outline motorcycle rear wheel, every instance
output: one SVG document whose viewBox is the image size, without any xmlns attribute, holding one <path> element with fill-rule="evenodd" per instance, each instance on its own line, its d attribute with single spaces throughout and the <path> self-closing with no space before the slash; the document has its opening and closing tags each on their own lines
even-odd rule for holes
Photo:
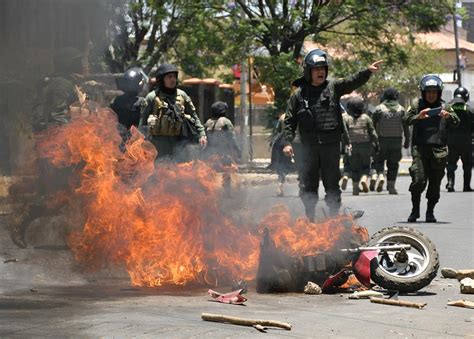
<svg viewBox="0 0 474 339">
<path fill-rule="evenodd" d="M 412 228 L 397 226 L 391 226 L 383 229 L 373 235 L 369 240 L 368 245 L 371 246 L 384 245 L 407 244 L 411 245 L 411 249 L 406 251 L 408 258 L 405 262 L 399 262 L 394 258 L 401 251 L 390 251 L 380 252 L 378 256 L 371 260 L 371 277 L 372 281 L 381 287 L 390 290 L 394 290 L 406 293 L 415 292 L 429 285 L 436 276 L 439 266 L 439 256 L 435 246 L 426 236 L 417 230 Z"/>
</svg>

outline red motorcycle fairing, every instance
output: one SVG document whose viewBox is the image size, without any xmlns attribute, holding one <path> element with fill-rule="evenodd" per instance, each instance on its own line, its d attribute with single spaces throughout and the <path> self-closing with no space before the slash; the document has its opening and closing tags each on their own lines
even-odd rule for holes
<svg viewBox="0 0 474 339">
<path fill-rule="evenodd" d="M 378 255 L 379 251 L 364 251 L 360 253 L 357 259 L 354 259 L 352 265 L 354 274 L 359 281 L 366 287 L 370 288 L 371 274 L 371 267 L 370 262 Z"/>
</svg>

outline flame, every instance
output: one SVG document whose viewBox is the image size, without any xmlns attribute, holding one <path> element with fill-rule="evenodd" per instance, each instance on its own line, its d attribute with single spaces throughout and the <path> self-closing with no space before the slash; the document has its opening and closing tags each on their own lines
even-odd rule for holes
<svg viewBox="0 0 474 339">
<path fill-rule="evenodd" d="M 199 161 L 179 164 L 167 163 L 155 164 L 156 150 L 136 129 L 132 129 L 128 141 L 120 147 L 122 140 L 117 130 L 117 119 L 114 113 L 107 109 L 100 109 L 87 115 L 75 115 L 69 124 L 52 128 L 37 138 L 41 155 L 57 167 L 74 167 L 80 183 L 71 199 L 80 199 L 85 222 L 81 230 L 70 233 L 69 244 L 76 260 L 89 271 L 95 271 L 111 264 L 125 267 L 134 286 L 160 286 L 166 284 L 186 285 L 190 283 L 213 284 L 230 282 L 234 278 L 253 279 L 256 274 L 261 231 L 242 213 L 238 224 L 221 210 L 221 177 L 209 164 Z M 355 230 L 352 220 L 346 215 L 318 224 L 311 224 L 303 219 L 292 220 L 286 208 L 280 206 L 270 211 L 261 224 L 270 228 L 277 244 L 290 254 L 305 255 L 316 250 L 327 250 L 335 246 Z M 346 232 L 348 223 L 352 231 Z"/>
</svg>

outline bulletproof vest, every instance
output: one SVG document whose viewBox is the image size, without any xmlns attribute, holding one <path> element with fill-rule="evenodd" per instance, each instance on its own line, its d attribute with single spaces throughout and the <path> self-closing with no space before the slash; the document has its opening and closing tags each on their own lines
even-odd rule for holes
<svg viewBox="0 0 474 339">
<path fill-rule="evenodd" d="M 471 142 L 471 128 L 473 122 L 472 117 L 469 106 L 467 104 L 459 103 L 454 103 L 450 106 L 458 116 L 460 120 L 460 124 L 455 128 L 447 130 L 448 143 L 453 144 L 463 144 Z"/>
<path fill-rule="evenodd" d="M 429 145 L 446 146 L 447 140 L 447 133 L 446 120 L 441 118 L 440 116 L 437 116 L 419 120 L 413 125 L 413 145 Z M 425 108 L 432 108 L 439 107 L 440 103 L 429 106 L 423 99 L 419 99 L 418 105 L 417 112 L 418 113 Z"/>
<path fill-rule="evenodd" d="M 315 96 L 308 94 L 309 88 L 304 85 L 298 95 L 298 107 L 297 112 L 299 129 L 302 141 L 306 140 L 313 141 L 318 134 L 334 132 L 339 140 L 342 132 L 342 122 L 341 109 L 339 103 L 336 102 L 332 88 L 327 84 L 320 94 Z"/>
<path fill-rule="evenodd" d="M 382 114 L 379 122 L 377 128 L 377 134 L 381 137 L 402 137 L 403 132 L 402 123 L 402 116 L 404 111 L 402 106 L 398 105 L 394 107 L 389 108 L 383 103 L 376 107 L 381 110 Z"/>
<path fill-rule="evenodd" d="M 210 119 L 206 122 L 205 127 L 208 138 L 209 145 L 214 146 L 219 146 L 226 147 L 230 136 L 229 133 L 229 124 L 231 124 L 230 120 L 225 117 L 220 117 L 216 119 Z"/>
<path fill-rule="evenodd" d="M 153 110 L 148 119 L 148 123 L 150 130 L 150 134 L 156 136 L 180 136 L 182 133 L 182 128 L 184 119 L 185 103 L 185 97 L 179 89 L 174 102 L 165 96 L 160 96 L 160 92 L 155 96 L 153 104 Z"/>
<path fill-rule="evenodd" d="M 367 125 L 368 121 L 368 116 L 365 114 L 363 114 L 357 118 L 355 118 L 352 116 L 348 115 L 347 119 L 348 131 L 351 143 L 356 144 L 366 143 L 370 142 L 370 137 L 368 131 Z"/>
</svg>

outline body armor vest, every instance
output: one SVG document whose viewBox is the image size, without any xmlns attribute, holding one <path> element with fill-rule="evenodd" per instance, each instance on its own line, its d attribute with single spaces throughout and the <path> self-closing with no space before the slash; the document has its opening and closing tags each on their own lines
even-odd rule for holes
<svg viewBox="0 0 474 339">
<path fill-rule="evenodd" d="M 147 122 L 149 126 L 151 135 L 158 136 L 180 136 L 182 133 L 183 119 L 185 119 L 184 112 L 184 106 L 185 98 L 178 92 L 176 97 L 176 101 L 174 104 L 164 100 L 157 94 L 154 100 L 153 112 L 150 115 Z"/>
<path fill-rule="evenodd" d="M 382 103 L 378 107 L 382 112 L 380 120 L 377 127 L 377 134 L 381 137 L 402 137 L 403 131 L 402 125 L 402 121 L 403 109 L 401 105 L 397 105 L 397 107 L 391 109 Z"/>
<path fill-rule="evenodd" d="M 340 104 L 334 99 L 334 95 L 329 86 L 326 86 L 318 97 L 307 98 L 307 89 L 304 87 L 301 88 L 301 92 L 299 93 L 297 113 L 299 130 L 301 137 L 301 141 L 304 143 L 308 142 L 310 143 L 318 140 L 318 136 L 331 134 L 335 136 L 329 140 L 334 141 L 340 141 L 340 137 L 342 132 L 342 118 Z"/>
<path fill-rule="evenodd" d="M 347 119 L 348 130 L 351 142 L 351 143 L 356 144 L 366 143 L 370 142 L 370 137 L 368 132 L 367 123 L 367 116 L 363 113 L 360 117 L 356 118 L 349 115 Z"/>
<path fill-rule="evenodd" d="M 416 145 L 425 145 L 425 144 L 441 146 L 446 146 L 447 142 L 447 133 L 446 120 L 441 118 L 440 116 L 435 116 L 418 121 L 413 127 L 413 144 Z M 419 101 L 418 107 L 417 111 L 418 113 L 425 108 L 430 108 L 424 101 L 420 100 Z M 440 106 L 439 105 L 433 105 L 433 107 Z"/>
</svg>

